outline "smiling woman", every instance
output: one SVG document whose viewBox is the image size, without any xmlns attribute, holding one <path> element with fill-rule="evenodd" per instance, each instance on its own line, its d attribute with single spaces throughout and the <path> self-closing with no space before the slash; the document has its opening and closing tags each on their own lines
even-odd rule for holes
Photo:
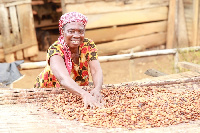
<svg viewBox="0 0 200 133">
<path fill-rule="evenodd" d="M 47 65 L 44 70 L 40 73 L 36 79 L 36 83 L 34 85 L 35 88 L 56 88 L 63 87 L 74 94 L 82 97 L 85 106 L 91 105 L 91 107 L 98 106 L 102 106 L 100 90 L 102 89 L 103 79 L 102 69 L 98 60 L 98 56 L 96 46 L 92 40 L 87 38 L 84 38 L 85 34 L 85 28 L 87 21 L 87 17 L 80 13 L 74 12 L 70 12 L 62 15 L 59 21 L 59 27 L 60 35 L 57 41 L 54 42 L 49 48 L 47 52 Z M 90 67 L 92 78 L 94 85 L 94 89 L 90 93 L 82 89 L 80 86 L 86 86 L 89 84 L 89 80 L 88 67 Z"/>
</svg>

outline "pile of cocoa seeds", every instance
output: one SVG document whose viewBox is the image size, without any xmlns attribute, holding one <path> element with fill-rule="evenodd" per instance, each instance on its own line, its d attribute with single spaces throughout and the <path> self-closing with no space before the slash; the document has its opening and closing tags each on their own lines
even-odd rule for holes
<svg viewBox="0 0 200 133">
<path fill-rule="evenodd" d="M 70 120 L 76 120 L 91 126 L 99 127 L 114 128 L 125 128 L 131 130 L 145 128 L 161 127 L 165 127 L 171 125 L 175 125 L 181 123 L 186 123 L 190 121 L 200 120 L 200 90 L 191 88 L 186 89 L 179 91 L 173 91 L 173 89 L 167 89 L 166 87 L 158 86 L 144 86 L 142 87 L 138 86 L 125 85 L 121 86 L 114 86 L 106 87 L 101 90 L 104 102 L 104 107 L 100 108 L 97 107 L 93 108 L 84 108 L 84 106 L 81 97 L 76 96 L 68 92 L 64 92 L 61 94 L 56 94 L 49 95 L 48 100 L 41 103 L 42 108 L 44 108 L 62 116 L 64 118 Z M 179 88 L 177 83 L 176 88 L 177 89 Z"/>
</svg>

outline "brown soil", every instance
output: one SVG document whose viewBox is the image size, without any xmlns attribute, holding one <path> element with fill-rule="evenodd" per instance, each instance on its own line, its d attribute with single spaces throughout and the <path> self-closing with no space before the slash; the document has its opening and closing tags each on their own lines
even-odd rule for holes
<svg viewBox="0 0 200 133">
<path fill-rule="evenodd" d="M 102 62 L 101 65 L 103 72 L 104 80 L 104 84 L 112 84 L 119 83 L 128 82 L 141 79 L 151 77 L 145 74 L 144 74 L 146 70 L 151 69 L 155 69 L 167 74 L 169 74 L 174 73 L 173 66 L 173 56 L 171 55 L 164 55 L 160 56 L 156 56 L 140 58 L 135 59 L 131 60 L 116 61 L 110 62 Z M 28 89 L 29 88 L 33 88 L 33 85 L 37 76 L 43 69 L 44 68 L 40 69 L 22 70 L 21 69 L 21 74 L 26 75 L 22 79 L 14 83 L 13 86 L 15 88 L 24 88 Z M 39 56 L 39 60 L 45 60 L 45 52 L 40 52 Z"/>
</svg>

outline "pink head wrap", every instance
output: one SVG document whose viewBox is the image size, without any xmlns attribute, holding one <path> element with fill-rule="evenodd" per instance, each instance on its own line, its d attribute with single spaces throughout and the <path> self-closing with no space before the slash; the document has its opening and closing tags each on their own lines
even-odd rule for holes
<svg viewBox="0 0 200 133">
<path fill-rule="evenodd" d="M 62 44 L 63 48 L 63 50 L 65 57 L 65 63 L 68 70 L 69 74 L 71 73 L 72 65 L 71 56 L 71 52 L 69 48 L 64 39 L 63 30 L 64 26 L 68 23 L 73 22 L 80 22 L 85 26 L 86 26 L 88 19 L 87 17 L 80 13 L 76 12 L 68 12 L 70 13 L 66 13 L 61 16 L 59 22 L 59 29 L 60 35 L 58 39 L 59 43 Z"/>
</svg>

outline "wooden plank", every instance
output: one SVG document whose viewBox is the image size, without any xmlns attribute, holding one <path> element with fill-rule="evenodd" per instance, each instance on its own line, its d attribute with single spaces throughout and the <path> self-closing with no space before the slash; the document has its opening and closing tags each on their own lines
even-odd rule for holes
<svg viewBox="0 0 200 133">
<path fill-rule="evenodd" d="M 61 0 L 61 2 L 62 14 L 66 13 L 67 11 L 66 12 L 66 7 L 65 0 Z"/>
<path fill-rule="evenodd" d="M 200 72 L 200 65 L 198 64 L 196 64 L 188 62 L 178 62 L 178 67 L 188 69 L 192 71 L 195 71 Z"/>
<path fill-rule="evenodd" d="M 101 0 L 61 0 L 65 2 L 64 3 L 68 4 L 71 3 L 82 3 L 96 1 L 103 1 Z"/>
<path fill-rule="evenodd" d="M 179 0 L 179 3 L 178 8 L 179 6 L 178 15 L 178 26 L 177 24 L 178 28 L 178 45 L 179 49 L 181 47 L 189 47 L 189 43 L 187 34 L 187 30 L 185 16 L 184 9 L 183 0 Z"/>
<path fill-rule="evenodd" d="M 85 37 L 88 38 L 92 39 L 96 44 L 100 42 L 112 41 L 117 40 L 128 38 L 130 38 L 134 37 L 141 36 L 158 32 L 165 32 L 167 28 L 167 21 L 160 21 L 162 22 L 157 22 L 147 23 L 143 24 L 131 25 L 116 27 L 103 28 L 92 30 L 90 30 L 86 31 Z"/>
<path fill-rule="evenodd" d="M 22 43 L 26 43 L 32 45 L 31 43 L 37 42 L 34 24 L 33 19 L 33 17 L 32 8 L 30 4 L 25 4 L 21 5 L 18 5 L 17 8 L 19 22 L 20 30 L 22 41 Z M 27 12 L 24 12 L 25 11 Z"/>
<path fill-rule="evenodd" d="M 3 46 L 4 48 L 11 47 L 12 45 L 10 39 L 10 32 L 9 28 L 10 30 L 8 18 L 8 13 L 7 8 L 5 8 L 3 4 L 0 4 L 0 14 L 1 18 L 0 21 L 1 19 L 0 26 L 1 34 L 3 39 L 2 40 Z"/>
<path fill-rule="evenodd" d="M 28 1 L 26 0 L 1 0 L 0 3 L 9 3 L 19 1 Z"/>
<path fill-rule="evenodd" d="M 18 44 L 22 43 L 21 42 L 19 28 L 18 20 L 15 6 L 11 6 L 10 8 L 9 6 L 10 16 L 12 28 L 12 31 L 14 38 L 15 45 Z"/>
<path fill-rule="evenodd" d="M 185 0 L 184 2 L 185 16 L 187 29 L 188 33 L 188 37 L 189 45 L 192 46 L 192 26 L 193 18 L 192 20 L 193 16 L 192 18 L 193 14 L 193 10 L 192 6 L 193 8 L 192 4 L 185 4 Z"/>
<path fill-rule="evenodd" d="M 45 20 L 42 20 L 40 24 L 38 24 L 38 21 L 34 21 L 34 24 L 36 28 L 44 28 L 47 27 L 45 28 L 52 27 L 57 27 L 57 30 L 59 25 L 58 21 L 56 22 L 52 22 L 52 20 L 48 19 Z"/>
<path fill-rule="evenodd" d="M 192 34 L 193 32 L 192 39 L 192 46 L 197 46 L 198 42 L 198 30 L 199 16 L 199 12 L 198 14 L 199 10 L 199 0 L 193 0 L 193 25 Z"/>
<path fill-rule="evenodd" d="M 32 46 L 37 45 L 37 42 L 33 42 L 35 43 L 24 43 L 13 46 L 12 47 L 4 48 L 4 53 L 7 54 L 15 52 L 29 47 Z"/>
<path fill-rule="evenodd" d="M 167 18 L 168 8 L 166 7 L 157 7 L 159 8 L 154 8 L 141 10 L 129 11 L 117 12 L 102 14 L 91 15 L 87 15 L 89 21 L 86 27 L 86 29 L 97 28 L 110 26 L 117 25 L 122 25 L 138 23 L 146 22 L 157 21 L 166 20 Z"/>
<path fill-rule="evenodd" d="M 26 47 L 26 48 L 30 46 L 37 45 L 37 41 L 36 36 L 34 24 L 33 17 L 32 9 L 31 4 L 24 4 L 22 5 L 18 5 L 17 7 L 18 17 L 20 29 L 21 36 L 22 40 L 23 48 L 22 47 L 22 45 L 20 45 L 21 49 L 22 49 Z M 26 56 L 24 54 L 24 57 L 27 57 L 29 56 L 28 54 L 29 53 L 23 52 L 26 53 Z M 31 57 L 33 53 L 37 52 L 39 51 L 35 51 L 32 53 L 30 53 L 30 56 Z M 18 48 L 17 51 L 19 50 Z M 24 46 L 25 44 L 26 46 Z M 6 52 L 8 52 L 7 50 Z M 27 12 L 24 12 L 25 11 Z"/>
<path fill-rule="evenodd" d="M 11 18 L 10 16 L 12 28 L 13 37 L 14 45 L 17 45 L 22 43 L 21 40 L 19 29 L 18 19 L 17 17 L 16 6 L 10 6 L 9 8 L 10 14 Z M 23 58 L 23 54 L 22 50 L 18 50 L 20 51 L 17 51 L 15 55 L 16 55 L 16 59 L 18 60 L 22 60 Z"/>
<path fill-rule="evenodd" d="M 167 41 L 166 48 L 169 49 L 173 48 L 174 40 L 175 42 L 175 19 L 176 5 L 176 3 L 177 5 L 176 0 L 170 0 L 169 5 L 169 10 L 168 21 L 167 36 Z"/>
<path fill-rule="evenodd" d="M 128 4 L 117 4 L 117 1 L 100 1 L 86 2 L 82 3 L 66 4 L 65 8 L 62 8 L 66 10 L 63 12 L 69 12 L 76 11 L 87 15 L 88 14 L 95 14 L 104 13 L 124 11 L 133 10 L 143 9 L 159 7 L 163 6 L 167 6 L 169 5 L 169 1 L 167 0 L 135 0 Z"/>
<path fill-rule="evenodd" d="M 26 0 L 22 1 L 18 1 L 10 3 L 6 3 L 5 6 L 6 7 L 14 6 L 24 4 L 31 4 L 31 0 Z"/>
<path fill-rule="evenodd" d="M 101 44 L 97 45 L 98 53 L 98 55 L 110 55 L 117 54 L 120 50 L 124 50 L 132 48 L 139 46 L 148 47 L 158 46 L 164 44 L 166 41 L 166 33 L 155 33 L 157 34 L 146 35 L 148 36 L 143 36 L 127 39 L 117 41 L 106 43 Z"/>
</svg>

